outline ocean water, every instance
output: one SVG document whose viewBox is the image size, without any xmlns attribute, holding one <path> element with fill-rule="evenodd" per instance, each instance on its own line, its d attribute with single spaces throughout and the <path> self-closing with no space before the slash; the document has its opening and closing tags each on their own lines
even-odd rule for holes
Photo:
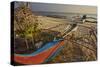
<svg viewBox="0 0 100 67">
<path fill-rule="evenodd" d="M 57 12 L 36 12 L 40 15 L 46 16 L 50 15 L 49 16 L 57 15 L 55 16 L 61 16 L 67 18 L 73 18 L 71 17 L 79 15 L 81 18 L 83 15 L 87 15 L 87 17 L 90 17 L 97 18 L 97 15 L 95 14 L 87 14 L 75 13 L 69 13 Z"/>
</svg>

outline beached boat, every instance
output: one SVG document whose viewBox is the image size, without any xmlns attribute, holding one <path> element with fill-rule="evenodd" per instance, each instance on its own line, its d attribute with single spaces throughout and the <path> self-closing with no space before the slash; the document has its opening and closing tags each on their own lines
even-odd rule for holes
<svg viewBox="0 0 100 67">
<path fill-rule="evenodd" d="M 64 38 L 63 36 L 61 40 L 61 38 L 57 40 L 57 39 L 47 43 L 48 44 L 46 44 L 41 48 L 34 52 L 30 54 L 16 54 L 15 52 L 14 57 L 14 62 L 20 63 L 23 64 L 39 64 L 44 63 L 51 60 L 53 58 L 58 54 L 60 54 L 57 52 L 61 52 L 60 51 L 63 47 L 64 43 L 64 39 L 66 35 L 67 34 L 69 33 L 77 27 L 77 23 L 75 27 L 72 23 L 69 27 L 71 28 L 69 29 L 64 30 L 66 31 L 66 34 L 64 32 L 64 36 L 63 34 Z"/>
</svg>

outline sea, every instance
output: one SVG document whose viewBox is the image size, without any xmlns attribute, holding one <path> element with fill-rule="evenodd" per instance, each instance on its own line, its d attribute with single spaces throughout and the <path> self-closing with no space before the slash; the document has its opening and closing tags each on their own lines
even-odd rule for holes
<svg viewBox="0 0 100 67">
<path fill-rule="evenodd" d="M 90 17 L 97 18 L 97 14 L 89 14 L 77 13 L 69 13 L 57 12 L 36 12 L 40 15 L 45 16 L 59 16 L 67 18 L 72 18 L 73 16 L 77 16 L 77 15 L 81 17 L 84 15 L 87 15 L 85 16 Z"/>
</svg>

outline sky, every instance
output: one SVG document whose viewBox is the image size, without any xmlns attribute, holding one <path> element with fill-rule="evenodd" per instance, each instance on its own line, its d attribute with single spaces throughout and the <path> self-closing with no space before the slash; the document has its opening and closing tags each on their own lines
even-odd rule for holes
<svg viewBox="0 0 100 67">
<path fill-rule="evenodd" d="M 45 3 L 30 3 L 30 7 L 32 10 L 33 11 L 39 11 L 52 12 L 58 12 L 71 13 L 81 13 L 86 14 L 84 13 L 89 14 L 97 14 L 97 7 L 95 6 L 89 6 L 83 5 L 85 6 L 81 5 L 73 5 L 63 4 L 59 4 Z M 18 7 L 18 3 L 15 3 L 15 7 Z"/>
</svg>

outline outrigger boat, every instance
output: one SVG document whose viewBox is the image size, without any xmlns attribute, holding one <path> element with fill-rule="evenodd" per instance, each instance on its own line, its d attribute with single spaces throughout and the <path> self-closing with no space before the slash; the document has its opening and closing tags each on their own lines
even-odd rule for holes
<svg viewBox="0 0 100 67">
<path fill-rule="evenodd" d="M 54 40 L 53 41 L 48 43 L 44 46 L 36 51 L 30 54 L 16 54 L 15 52 L 14 57 L 14 61 L 18 63 L 25 64 L 39 64 L 44 63 L 51 60 L 53 58 L 58 54 L 59 54 L 59 51 L 63 48 L 64 42 L 65 35 L 66 37 L 68 33 L 69 33 L 77 27 L 77 24 L 70 24 L 69 27 L 70 27 L 67 31 L 66 29 L 63 35 L 62 39 Z M 66 33 L 67 33 L 67 34 L 66 35 Z"/>
</svg>

